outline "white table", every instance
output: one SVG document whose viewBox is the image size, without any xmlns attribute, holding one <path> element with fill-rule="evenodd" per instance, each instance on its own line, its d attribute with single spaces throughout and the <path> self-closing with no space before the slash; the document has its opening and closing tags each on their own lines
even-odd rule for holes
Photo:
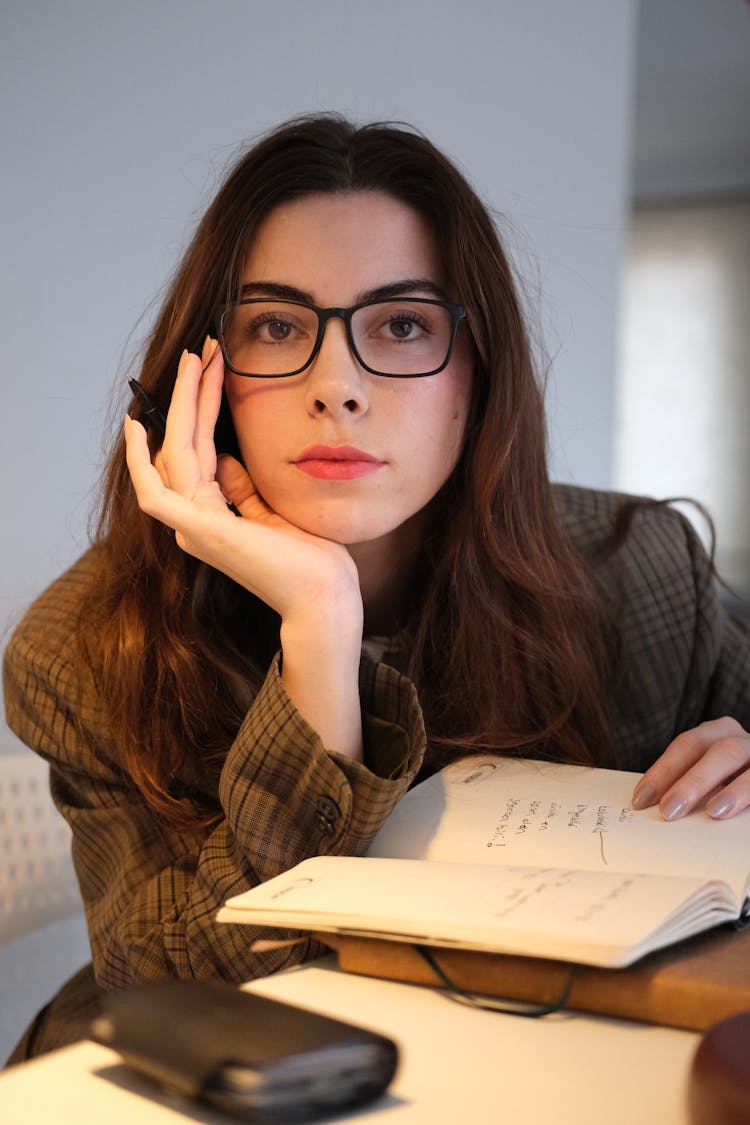
<svg viewBox="0 0 750 1125">
<path fill-rule="evenodd" d="M 685 1095 L 689 1068 L 699 1037 L 689 1032 L 563 1013 L 535 1020 L 468 1009 L 433 990 L 339 973 L 333 964 L 315 963 L 251 984 L 252 990 L 372 1027 L 395 1038 L 401 1049 L 401 1066 L 387 1096 L 347 1120 L 395 1125 L 458 1123 L 465 1125 L 573 1125 L 688 1125 Z M 227 1118 L 212 1111 L 177 1105 L 156 1093 L 153 1085 L 124 1067 L 115 1053 L 87 1041 L 0 1074 L 0 1120 L 6 1125 L 35 1125 L 46 1120 L 61 1125 L 159 1125 L 189 1121 L 226 1125 Z"/>
</svg>

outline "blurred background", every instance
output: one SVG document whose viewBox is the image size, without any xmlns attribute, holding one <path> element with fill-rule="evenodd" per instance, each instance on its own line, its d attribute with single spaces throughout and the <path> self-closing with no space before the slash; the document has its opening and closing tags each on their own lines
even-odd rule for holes
<svg viewBox="0 0 750 1125">
<path fill-rule="evenodd" d="M 642 0 L 639 7 L 634 79 L 629 235 L 621 268 L 622 295 L 615 380 L 613 480 L 622 490 L 666 496 L 692 496 L 703 502 L 715 521 L 718 537 L 717 557 L 721 573 L 747 604 L 750 599 L 750 195 L 750 5 L 744 0 Z"/>
<path fill-rule="evenodd" d="M 694 495 L 717 521 L 719 567 L 740 592 L 750 593 L 750 445 L 750 5 L 743 0 L 603 0 L 384 0 L 366 5 L 346 0 L 128 0 L 4 0 L 0 41 L 0 206 L 0 314 L 3 326 L 0 594 L 0 641 L 4 642 L 29 600 L 84 549 L 95 481 L 128 401 L 125 383 L 163 287 L 227 163 L 244 143 L 290 115 L 336 109 L 359 119 L 400 119 L 416 124 L 456 160 L 497 214 L 521 278 L 547 387 L 552 468 L 557 479 L 660 496 Z M 85 933 L 73 894 L 59 897 L 48 934 L 17 936 L 0 954 L 0 1054 L 53 986 L 85 956 Z M 0 917 L 15 910 L 12 890 L 31 878 L 31 842 L 13 852 L 9 838 L 34 840 L 22 781 L 12 780 L 10 762 L 23 748 L 0 723 L 0 847 L 17 857 L 0 872 Z"/>
</svg>

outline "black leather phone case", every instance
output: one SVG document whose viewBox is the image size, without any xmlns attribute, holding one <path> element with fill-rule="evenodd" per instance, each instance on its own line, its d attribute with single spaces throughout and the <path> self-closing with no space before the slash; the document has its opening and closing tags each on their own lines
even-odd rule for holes
<svg viewBox="0 0 750 1125">
<path fill-rule="evenodd" d="M 382 1094 L 394 1075 L 398 1052 L 392 1040 L 356 1026 L 248 992 L 220 982 L 172 981 L 106 994 L 101 1015 L 91 1024 L 91 1038 L 119 1052 L 128 1064 L 184 1095 L 205 1101 L 244 1119 L 260 1123 L 303 1122 L 360 1105 Z"/>
</svg>

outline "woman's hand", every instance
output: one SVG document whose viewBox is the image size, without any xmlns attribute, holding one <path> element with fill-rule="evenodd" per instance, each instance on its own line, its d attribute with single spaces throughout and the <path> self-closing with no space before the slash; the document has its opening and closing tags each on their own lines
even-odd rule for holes
<svg viewBox="0 0 750 1125">
<path fill-rule="evenodd" d="M 676 820 L 699 807 L 707 797 L 706 813 L 715 818 L 730 818 L 750 805 L 750 734 L 734 719 L 726 717 L 705 722 L 678 735 L 635 787 L 632 804 L 636 810 L 658 804 L 665 820 Z"/>
<path fill-rule="evenodd" d="M 126 417 L 125 428 L 127 462 L 140 508 L 174 530 L 178 547 L 221 571 L 260 598 L 280 615 L 285 689 L 309 723 L 316 729 L 327 747 L 355 757 L 361 754 L 361 725 L 357 679 L 362 635 L 363 609 L 356 566 L 345 546 L 312 535 L 286 521 L 266 506 L 244 467 L 232 457 L 217 458 L 213 434 L 221 402 L 223 371 L 222 353 L 214 341 L 207 339 L 203 357 L 183 352 L 167 418 L 164 442 L 152 465 L 145 429 L 139 422 Z M 226 504 L 229 499 L 243 516 L 239 519 Z"/>
<path fill-rule="evenodd" d="M 223 370 L 221 353 L 214 341 L 208 341 L 203 354 L 211 357 L 204 373 L 198 355 L 183 352 L 167 418 L 165 439 L 152 465 L 143 426 L 134 420 L 126 419 L 127 462 L 141 509 L 173 529 L 180 549 L 219 569 L 262 599 L 284 618 L 334 589 L 340 594 L 342 587 L 359 600 L 357 570 L 345 546 L 307 534 L 268 509 L 243 466 L 226 456 L 218 463 L 213 434 L 221 401 Z M 226 506 L 231 499 L 244 519 L 238 520 Z"/>
</svg>

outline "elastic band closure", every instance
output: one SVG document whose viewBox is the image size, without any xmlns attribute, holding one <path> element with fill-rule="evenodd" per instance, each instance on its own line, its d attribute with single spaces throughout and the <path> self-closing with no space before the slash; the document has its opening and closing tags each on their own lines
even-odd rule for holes
<svg viewBox="0 0 750 1125">
<path fill-rule="evenodd" d="M 435 958 L 431 950 L 421 945 L 416 944 L 412 946 L 436 975 L 449 994 L 449 998 L 470 1007 L 528 1018 L 537 1018 L 552 1014 L 564 1008 L 570 994 L 576 971 L 575 966 L 571 965 L 567 980 L 559 997 L 553 1002 L 546 1004 L 536 1004 L 520 1001 L 494 1000 L 490 997 L 470 993 L 457 986 L 444 971 Z"/>
</svg>

